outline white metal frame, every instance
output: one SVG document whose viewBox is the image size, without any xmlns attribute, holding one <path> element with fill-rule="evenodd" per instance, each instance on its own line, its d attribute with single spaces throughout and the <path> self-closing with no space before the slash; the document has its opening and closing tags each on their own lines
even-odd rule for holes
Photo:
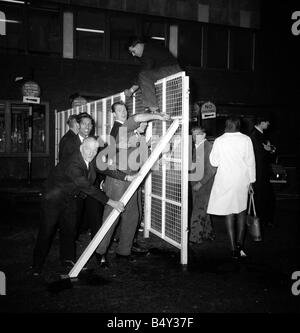
<svg viewBox="0 0 300 333">
<path fill-rule="evenodd" d="M 173 121 L 173 122 L 165 136 L 161 140 L 152 153 L 149 158 L 142 167 L 138 174 L 137 178 L 132 182 L 120 200 L 125 206 L 138 188 L 150 170 L 169 141 L 175 133 L 178 128 L 179 124 L 179 120 L 177 119 Z M 104 237 L 115 221 L 120 213 L 114 208 L 97 233 L 87 247 L 75 264 L 71 271 L 67 274 L 72 278 L 76 278 L 84 266 L 96 249 L 101 241 Z"/>
<path fill-rule="evenodd" d="M 181 83 L 181 92 L 182 98 L 180 101 L 181 114 L 171 118 L 174 120 L 178 119 L 181 132 L 181 170 L 181 202 L 174 202 L 166 198 L 166 192 L 165 188 L 166 180 L 166 167 L 163 163 L 163 193 L 162 197 L 156 197 L 152 192 L 152 174 L 150 171 L 145 181 L 144 190 L 144 237 L 149 237 L 150 232 L 158 236 L 177 248 L 181 250 L 181 264 L 187 264 L 188 252 L 188 171 L 189 149 L 186 148 L 189 146 L 189 79 L 183 71 L 160 80 L 156 82 L 156 86 L 162 85 L 162 97 L 161 106 L 162 112 L 166 112 L 166 84 L 172 80 L 179 80 Z M 71 114 L 77 114 L 84 111 L 91 113 L 94 109 L 94 117 L 96 124 L 101 122 L 101 126 L 97 125 L 95 131 L 106 143 L 109 139 L 107 135 L 108 131 L 113 125 L 113 117 L 107 117 L 109 110 L 107 106 L 112 104 L 118 100 L 127 101 L 123 92 L 87 104 L 83 106 L 55 113 L 56 134 L 55 139 L 56 153 L 55 151 L 56 164 L 58 161 L 58 150 L 60 138 L 65 134 L 67 117 Z M 180 209 L 181 216 L 180 227 L 181 230 L 180 241 L 174 239 L 165 235 L 165 207 L 166 203 L 172 204 L 176 209 Z M 151 226 L 151 207 L 153 197 L 162 201 L 162 232 L 159 232 Z M 133 97 L 132 104 L 130 101 L 129 114 L 136 114 L 141 106 L 140 94 L 136 93 Z M 149 125 L 146 135 L 146 139 L 152 138 L 152 124 Z M 163 136 L 166 132 L 166 123 L 163 122 Z M 97 105 L 102 105 L 100 112 L 98 114 Z M 107 222 L 104 223 L 107 227 Z"/>
</svg>

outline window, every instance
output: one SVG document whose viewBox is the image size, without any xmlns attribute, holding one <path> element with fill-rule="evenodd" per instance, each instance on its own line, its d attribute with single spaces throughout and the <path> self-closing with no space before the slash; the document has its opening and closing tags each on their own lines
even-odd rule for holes
<svg viewBox="0 0 300 333">
<path fill-rule="evenodd" d="M 61 47 L 60 18 L 58 11 L 54 11 L 39 9 L 30 9 L 29 14 L 28 20 L 29 24 L 29 50 L 35 52 L 43 52 L 55 54 L 59 55 L 61 52 Z"/>
<path fill-rule="evenodd" d="M 230 35 L 230 47 L 231 55 L 230 64 L 230 68 L 234 70 L 247 71 L 251 71 L 253 66 L 253 51 L 254 53 L 253 47 L 254 33 L 250 30 L 243 29 L 239 30 L 231 30 Z"/>
<path fill-rule="evenodd" d="M 77 57 L 85 59 L 98 59 L 105 56 L 105 17 L 104 13 L 98 12 L 95 13 L 87 11 L 81 11 L 77 13 L 76 32 L 76 51 Z"/>
<path fill-rule="evenodd" d="M 25 104 L 9 102 L 3 103 L 0 103 L 0 153 L 15 154 L 26 154 L 28 150 L 28 140 L 29 118 L 29 106 Z M 32 104 L 32 152 L 35 154 L 47 154 L 49 145 L 48 140 L 48 128 L 49 124 L 48 117 L 48 104 Z"/>
<path fill-rule="evenodd" d="M 202 24 L 185 23 L 185 24 L 180 25 L 179 32 L 178 44 L 179 54 L 179 62 L 184 65 L 196 66 L 201 67 L 202 63 Z"/>
<path fill-rule="evenodd" d="M 206 43 L 206 67 L 214 69 L 224 69 L 228 68 L 228 32 L 227 28 L 217 26 L 209 25 L 206 30 L 207 34 L 206 35 L 207 40 Z"/>
<path fill-rule="evenodd" d="M 148 37 L 155 43 L 164 46 L 166 46 L 167 37 L 166 28 L 166 24 L 161 22 L 149 21 L 145 21 L 143 24 L 143 35 Z"/>
<path fill-rule="evenodd" d="M 134 62 L 134 58 L 129 53 L 126 47 L 129 37 L 137 34 L 137 21 L 135 17 L 132 17 L 120 15 L 112 15 L 110 19 L 110 28 L 111 32 L 110 39 L 110 58 L 118 60 L 124 60 Z"/>
<path fill-rule="evenodd" d="M 0 103 L 0 153 L 5 152 L 6 150 L 6 135 L 5 118 L 5 105 Z"/>
<path fill-rule="evenodd" d="M 16 49 L 22 51 L 25 49 L 24 23 L 23 12 L 23 8 L 21 7 L 7 6 L 0 4 L 0 11 L 2 12 L 1 19 L 2 32 L 5 32 L 5 34 L 0 33 L 0 48 L 7 49 Z"/>
</svg>

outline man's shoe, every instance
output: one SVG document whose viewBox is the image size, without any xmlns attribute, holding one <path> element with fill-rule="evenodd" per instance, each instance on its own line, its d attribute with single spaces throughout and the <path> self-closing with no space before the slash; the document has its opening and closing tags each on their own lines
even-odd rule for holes
<svg viewBox="0 0 300 333">
<path fill-rule="evenodd" d="M 106 269 L 110 268 L 109 267 L 108 261 L 105 255 L 101 255 L 101 254 L 95 252 L 95 256 L 98 264 L 101 268 Z"/>
<path fill-rule="evenodd" d="M 120 262 L 125 262 L 132 263 L 136 262 L 136 259 L 131 255 L 123 255 L 116 253 L 116 259 Z"/>
<path fill-rule="evenodd" d="M 63 270 L 66 270 L 70 271 L 75 265 L 75 263 L 71 260 L 64 260 L 61 262 L 61 266 Z M 84 271 L 88 269 L 85 265 L 82 269 L 82 271 Z"/>
<path fill-rule="evenodd" d="M 133 245 L 131 249 L 132 253 L 139 254 L 146 254 L 150 251 L 147 249 L 142 247 L 137 243 L 133 244 Z"/>
<path fill-rule="evenodd" d="M 243 247 L 239 244 L 237 244 L 237 250 L 239 254 L 240 257 L 243 258 L 247 257 L 247 254 L 245 252 Z"/>
<path fill-rule="evenodd" d="M 42 273 L 42 268 L 33 266 L 31 266 L 30 269 L 30 274 L 34 277 L 40 277 Z"/>
<path fill-rule="evenodd" d="M 238 250 L 232 250 L 231 255 L 232 259 L 236 260 L 240 258 L 240 254 Z"/>
</svg>

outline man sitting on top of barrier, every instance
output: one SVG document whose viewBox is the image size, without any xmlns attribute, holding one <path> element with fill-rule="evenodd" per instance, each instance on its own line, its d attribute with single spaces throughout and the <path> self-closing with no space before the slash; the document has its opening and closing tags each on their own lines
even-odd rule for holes
<svg viewBox="0 0 300 333">
<path fill-rule="evenodd" d="M 155 82 L 160 79 L 177 73 L 182 71 L 175 57 L 170 53 L 168 49 L 163 46 L 155 44 L 155 42 L 146 41 L 146 39 L 134 36 L 128 42 L 128 49 L 131 55 L 138 58 L 140 63 L 142 66 L 136 81 L 131 88 L 125 90 L 124 92 L 127 97 L 131 97 L 135 91 L 137 91 L 140 87 L 142 95 L 142 101 L 146 110 L 150 110 L 152 112 L 159 112 L 159 107 L 155 92 Z"/>
</svg>

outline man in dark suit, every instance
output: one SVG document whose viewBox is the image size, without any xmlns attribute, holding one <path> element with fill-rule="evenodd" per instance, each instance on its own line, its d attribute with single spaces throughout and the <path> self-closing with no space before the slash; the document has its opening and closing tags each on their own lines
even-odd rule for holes
<svg viewBox="0 0 300 333">
<path fill-rule="evenodd" d="M 177 73 L 182 71 L 176 58 L 171 54 L 167 48 L 162 45 L 159 45 L 153 41 L 148 41 L 144 38 L 133 36 L 128 43 L 128 49 L 131 55 L 138 59 L 141 65 L 141 69 L 138 75 L 136 82 L 132 85 L 130 89 L 126 89 L 124 92 L 126 96 L 130 97 L 133 93 L 139 89 L 141 89 L 141 96 L 144 107 L 152 112 L 156 112 L 159 110 L 158 103 L 155 92 L 155 82 L 160 79 Z"/>
<path fill-rule="evenodd" d="M 92 197 L 88 196 L 86 199 L 80 198 L 77 199 L 77 210 L 78 240 L 80 234 L 84 234 L 90 229 L 91 233 L 91 237 L 93 237 L 99 229 L 101 225 L 102 221 L 103 209 L 104 209 L 103 205 Z M 88 137 L 92 136 L 91 133 L 94 132 L 95 123 L 93 118 L 87 112 L 83 112 L 77 115 L 77 120 L 79 127 L 77 138 L 77 146 L 76 150 L 78 151 L 81 143 Z M 94 186 L 99 188 L 101 183 L 106 177 L 102 174 L 98 173 L 95 180 Z"/>
<path fill-rule="evenodd" d="M 97 153 L 99 146 L 98 140 L 92 138 L 86 138 L 80 146 L 80 151 L 73 154 L 71 158 L 65 161 L 59 162 L 57 166 L 51 172 L 46 182 L 43 205 L 44 218 L 40 226 L 33 257 L 33 275 L 39 275 L 42 269 L 58 224 L 60 225 L 60 260 L 64 267 L 71 268 L 74 263 L 76 257 L 75 250 L 76 226 L 76 197 L 80 196 L 84 198 L 88 196 L 93 198 L 104 205 L 108 205 L 120 212 L 124 211 L 124 204 L 116 200 L 112 200 L 105 195 L 101 190 L 93 186 L 96 176 L 95 164 L 93 160 Z M 119 179 L 131 181 L 134 178 L 120 172 L 111 170 L 101 171 Z"/>
<path fill-rule="evenodd" d="M 270 123 L 267 117 L 257 117 L 254 127 L 250 135 L 253 145 L 255 157 L 256 167 L 256 181 L 253 185 L 254 193 L 254 199 L 258 217 L 259 217 L 264 225 L 269 226 L 274 226 L 274 215 L 275 201 L 274 192 L 272 186 L 270 182 L 270 164 L 271 154 L 275 152 L 274 148 L 266 137 L 264 131 L 269 127 Z"/>
<path fill-rule="evenodd" d="M 62 161 L 71 157 L 74 152 L 79 150 L 80 142 L 78 139 L 79 125 L 78 121 L 77 120 L 77 115 L 70 115 L 67 121 L 67 125 L 69 126 L 69 129 L 61 139 L 59 143 L 59 161 Z"/>
<path fill-rule="evenodd" d="M 82 112 L 77 115 L 73 115 L 69 117 L 68 122 L 70 129 L 61 139 L 59 145 L 59 161 L 64 161 L 70 158 L 74 153 L 79 152 L 79 148 L 84 139 L 90 136 L 94 129 L 95 125 L 94 119 L 86 112 Z M 91 232 L 91 237 L 93 237 L 99 229 L 101 225 L 104 206 L 100 202 L 91 197 L 84 198 L 78 197 L 76 200 L 77 222 L 77 240 L 79 237 L 80 233 L 85 233 L 89 228 Z M 101 182 L 105 180 L 105 175 L 98 173 L 94 185 L 99 188 Z"/>
</svg>

